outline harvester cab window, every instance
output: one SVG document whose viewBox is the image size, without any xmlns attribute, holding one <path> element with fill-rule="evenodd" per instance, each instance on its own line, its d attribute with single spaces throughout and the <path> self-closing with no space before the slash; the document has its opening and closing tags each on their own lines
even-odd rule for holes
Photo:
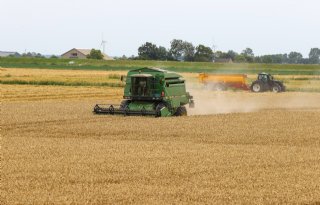
<svg viewBox="0 0 320 205">
<path fill-rule="evenodd" d="M 132 82 L 132 94 L 138 96 L 144 96 L 148 95 L 148 78 L 146 77 L 134 77 L 132 80 L 133 84 Z"/>
</svg>

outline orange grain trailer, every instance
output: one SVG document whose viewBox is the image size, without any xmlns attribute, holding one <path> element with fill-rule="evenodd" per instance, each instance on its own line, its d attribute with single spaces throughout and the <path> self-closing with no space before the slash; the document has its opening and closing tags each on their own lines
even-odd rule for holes
<svg viewBox="0 0 320 205">
<path fill-rule="evenodd" d="M 227 90 L 229 88 L 233 88 L 245 90 L 249 90 L 249 89 L 246 83 L 247 76 L 243 74 L 214 74 L 200 73 L 198 77 L 200 83 L 204 84 L 206 88 L 219 91 Z"/>
</svg>

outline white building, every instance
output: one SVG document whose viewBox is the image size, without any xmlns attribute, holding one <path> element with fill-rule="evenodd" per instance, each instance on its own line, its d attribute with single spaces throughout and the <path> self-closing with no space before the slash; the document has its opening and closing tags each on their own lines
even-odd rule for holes
<svg viewBox="0 0 320 205">
<path fill-rule="evenodd" d="M 11 55 L 17 56 L 19 54 L 16 52 L 2 51 L 0 51 L 0 57 L 7 57 Z"/>
<path fill-rule="evenodd" d="M 78 49 L 74 48 L 70 50 L 61 55 L 61 58 L 70 59 L 86 59 L 87 57 L 87 55 L 89 55 L 91 51 L 91 49 Z M 106 60 L 114 60 L 113 58 L 109 56 L 104 53 L 102 53 L 104 57 L 103 59 Z"/>
</svg>

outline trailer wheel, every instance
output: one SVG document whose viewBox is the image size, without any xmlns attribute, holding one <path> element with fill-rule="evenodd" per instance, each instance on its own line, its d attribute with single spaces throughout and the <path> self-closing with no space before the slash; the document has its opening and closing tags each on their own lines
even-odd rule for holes
<svg viewBox="0 0 320 205">
<path fill-rule="evenodd" d="M 281 88 L 278 84 L 274 84 L 272 87 L 272 91 L 276 93 L 281 92 Z"/>
<path fill-rule="evenodd" d="M 109 112 L 112 116 L 114 114 L 114 110 L 115 110 L 112 104 L 109 108 Z"/>
<path fill-rule="evenodd" d="M 181 107 L 178 107 L 176 111 L 175 116 L 187 116 L 187 111 L 185 107 L 183 106 L 179 106 Z"/>
<path fill-rule="evenodd" d="M 262 85 L 258 82 L 254 82 L 251 87 L 251 90 L 254 92 L 262 92 Z"/>
<path fill-rule="evenodd" d="M 215 90 L 218 91 L 226 91 L 227 89 L 225 85 L 221 83 L 219 83 L 215 85 Z"/>
</svg>

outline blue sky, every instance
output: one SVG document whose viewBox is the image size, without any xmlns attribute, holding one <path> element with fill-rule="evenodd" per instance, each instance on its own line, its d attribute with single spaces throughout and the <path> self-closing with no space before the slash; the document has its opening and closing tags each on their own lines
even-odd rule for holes
<svg viewBox="0 0 320 205">
<path fill-rule="evenodd" d="M 320 0 L 182 0 L 163 0 L 159 1 L 145 0 L 65 0 L 1 0 L 0 12 L 2 17 L 0 24 L 0 50 L 21 52 L 28 51 L 39 52 L 45 54 L 61 54 L 72 48 L 99 48 L 102 32 L 107 43 L 105 52 L 112 56 L 120 56 L 124 54 L 128 56 L 137 54 L 137 48 L 142 44 L 147 41 L 164 46 L 168 48 L 172 39 L 177 38 L 192 42 L 194 45 L 203 44 L 210 46 L 215 43 L 218 50 L 226 51 L 232 49 L 239 52 L 247 47 L 251 47 L 256 55 L 266 54 L 285 53 L 292 51 L 301 52 L 306 58 L 311 47 L 320 47 Z"/>
</svg>

